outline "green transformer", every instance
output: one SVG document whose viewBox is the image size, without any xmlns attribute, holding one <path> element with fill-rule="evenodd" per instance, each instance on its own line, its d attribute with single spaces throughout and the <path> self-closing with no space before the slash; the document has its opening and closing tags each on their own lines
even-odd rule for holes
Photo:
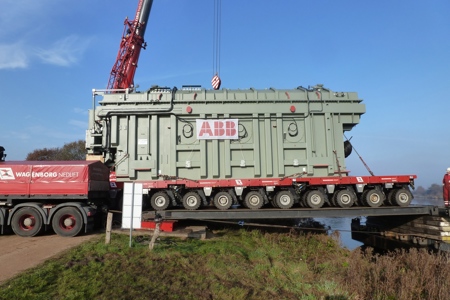
<svg viewBox="0 0 450 300">
<path fill-rule="evenodd" d="M 86 142 L 89 157 L 101 159 L 116 172 L 117 182 L 159 180 L 170 178 L 182 178 L 192 180 L 245 178 L 276 178 L 297 175 L 308 177 L 335 176 L 347 176 L 345 158 L 351 151 L 351 145 L 345 144 L 344 133 L 359 123 L 361 115 L 365 112 L 365 106 L 355 92 L 334 92 L 320 85 L 306 88 L 286 89 L 207 90 L 198 86 L 184 86 L 180 89 L 172 88 L 153 87 L 145 92 L 100 90 L 93 90 L 94 106 L 90 113 Z"/>
</svg>

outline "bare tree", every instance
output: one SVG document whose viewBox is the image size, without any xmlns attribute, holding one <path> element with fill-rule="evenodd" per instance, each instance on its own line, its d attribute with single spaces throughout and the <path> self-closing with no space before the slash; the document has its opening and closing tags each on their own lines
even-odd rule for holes
<svg viewBox="0 0 450 300">
<path fill-rule="evenodd" d="M 86 155 L 85 142 L 82 140 L 78 140 L 78 141 L 65 144 L 62 148 L 60 148 L 57 155 L 56 156 L 56 160 L 84 160 L 86 159 Z"/>
<path fill-rule="evenodd" d="M 41 149 L 37 149 L 27 154 L 26 160 L 40 161 L 44 161 L 55 160 L 55 157 L 58 151 L 59 151 L 58 148 L 43 148 Z"/>
<path fill-rule="evenodd" d="M 63 147 L 37 149 L 27 154 L 26 160 L 50 161 L 61 160 L 71 161 L 76 160 L 85 160 L 86 156 L 85 143 L 82 139 L 77 141 L 65 144 Z"/>
</svg>

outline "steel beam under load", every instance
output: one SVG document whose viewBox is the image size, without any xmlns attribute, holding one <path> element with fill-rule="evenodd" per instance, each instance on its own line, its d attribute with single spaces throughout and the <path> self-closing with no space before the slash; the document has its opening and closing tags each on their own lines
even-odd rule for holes
<svg viewBox="0 0 450 300">
<path fill-rule="evenodd" d="M 191 211 L 187 210 L 181 210 L 156 211 L 143 212 L 144 219 L 154 219 L 156 212 L 164 219 L 178 220 L 181 219 L 196 219 L 200 220 L 211 219 L 217 220 L 232 219 L 286 219 L 309 218 L 348 217 L 373 216 L 420 215 L 439 215 L 439 208 L 436 206 L 411 206 L 407 207 L 384 207 L 372 208 L 366 207 L 362 208 L 358 207 L 343 209 L 345 208 L 298 209 L 267 209 L 253 210 L 240 208 L 223 211 L 216 209 L 203 209 Z"/>
</svg>

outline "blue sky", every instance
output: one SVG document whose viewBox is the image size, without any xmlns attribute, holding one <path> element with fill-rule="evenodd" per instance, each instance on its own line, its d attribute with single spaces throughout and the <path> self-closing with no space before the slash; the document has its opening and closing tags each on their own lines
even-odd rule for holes
<svg viewBox="0 0 450 300">
<path fill-rule="evenodd" d="M 367 111 L 357 126 L 348 134 L 358 152 L 376 175 L 417 174 L 416 184 L 427 188 L 433 183 L 440 183 L 446 168 L 450 166 L 450 131 L 447 122 L 450 118 L 450 43 L 450 2 L 446 0 L 417 1 L 297 0 L 274 1 L 258 0 L 225 0 L 222 5 L 221 74 L 223 88 L 293 88 L 321 83 L 335 91 L 356 91 L 364 101 Z M 3 122 L 0 128 L 0 144 L 6 148 L 9 160 L 21 160 L 36 148 L 56 147 L 84 138 L 87 125 L 87 110 L 92 106 L 91 89 L 106 87 L 110 71 L 116 57 L 125 17 L 134 18 L 138 0 L 80 0 L 76 1 L 46 0 L 0 0 L 0 102 Z M 196 83 L 209 88 L 213 70 L 213 0 L 154 0 L 146 33 L 147 50 L 142 51 L 134 82 L 144 90 L 152 85 L 173 86 Z M 346 161 L 351 175 L 369 175 L 354 152 Z"/>
</svg>

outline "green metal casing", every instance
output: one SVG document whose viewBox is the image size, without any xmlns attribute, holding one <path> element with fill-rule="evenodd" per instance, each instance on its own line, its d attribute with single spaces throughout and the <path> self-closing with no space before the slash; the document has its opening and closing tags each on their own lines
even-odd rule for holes
<svg viewBox="0 0 450 300">
<path fill-rule="evenodd" d="M 307 176 L 346 176 L 343 133 L 350 130 L 360 121 L 360 117 L 365 111 L 365 106 L 355 92 L 334 92 L 319 85 L 312 88 L 248 90 L 207 90 L 197 87 L 190 87 L 181 89 L 153 88 L 145 92 L 121 93 L 110 93 L 94 92 L 104 97 L 90 114 L 86 143 L 89 155 L 101 155 L 115 166 L 117 181 L 140 180 L 157 180 L 161 175 L 175 178 L 200 179 L 261 178 L 281 177 L 299 174 Z M 237 127 L 231 127 L 229 132 L 238 134 L 236 139 L 218 138 L 198 139 L 198 120 L 216 121 L 221 127 L 217 132 L 222 134 L 228 125 L 227 120 L 235 120 Z M 213 127 L 210 132 L 216 133 Z"/>
</svg>

